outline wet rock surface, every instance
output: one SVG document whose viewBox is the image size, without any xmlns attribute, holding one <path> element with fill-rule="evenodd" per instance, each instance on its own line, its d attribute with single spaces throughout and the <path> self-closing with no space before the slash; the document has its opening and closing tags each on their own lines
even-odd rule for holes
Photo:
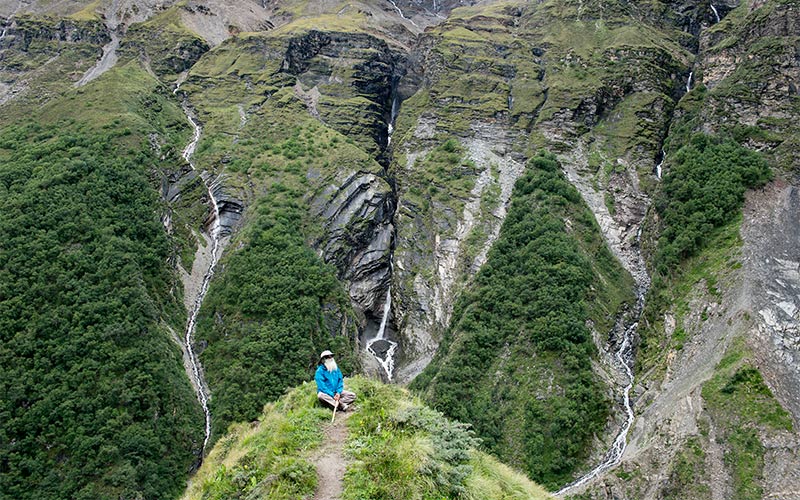
<svg viewBox="0 0 800 500">
<path fill-rule="evenodd" d="M 366 172 L 351 172 L 342 176 L 342 180 L 329 185 L 321 195 L 316 197 L 312 203 L 323 222 L 325 234 L 315 245 L 319 249 L 324 259 L 336 266 L 342 279 L 348 283 L 350 296 L 362 316 L 370 310 L 377 317 L 381 301 L 389 285 L 391 249 L 393 231 L 392 216 L 394 211 L 392 189 L 385 180 L 375 174 Z"/>
</svg>

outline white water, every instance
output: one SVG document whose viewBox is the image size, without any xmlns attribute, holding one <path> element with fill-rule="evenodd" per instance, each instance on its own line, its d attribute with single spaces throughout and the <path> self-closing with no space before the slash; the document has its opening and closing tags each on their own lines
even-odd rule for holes
<svg viewBox="0 0 800 500">
<path fill-rule="evenodd" d="M 191 367 L 191 371 L 198 398 L 205 416 L 205 434 L 202 452 L 206 448 L 211 432 L 211 415 L 208 405 L 210 395 L 202 373 L 202 369 L 194 347 L 193 339 L 196 326 L 197 317 L 207 292 L 222 250 L 221 239 L 220 213 L 218 203 L 214 195 L 213 185 L 206 176 L 204 180 L 211 201 L 213 212 L 213 221 L 208 235 L 212 246 L 210 258 L 207 269 L 204 273 L 200 289 L 196 296 L 190 312 L 186 327 L 184 338 L 185 345 Z M 188 107 L 184 105 L 184 111 L 194 130 L 193 138 L 187 145 L 183 151 L 182 155 L 194 171 L 195 167 L 191 159 L 201 136 L 201 127 L 194 119 L 189 111 Z"/>
<path fill-rule="evenodd" d="M 553 495 L 561 497 L 566 495 L 572 490 L 585 484 L 602 473 L 619 464 L 627 444 L 627 435 L 632 425 L 634 418 L 634 414 L 630 398 L 630 393 L 635 379 L 632 371 L 633 357 L 632 340 L 638 326 L 638 320 L 624 329 L 623 339 L 614 357 L 616 364 L 623 369 L 627 382 L 623 392 L 623 405 L 625 412 L 625 420 L 611 447 L 606 453 L 602 462 L 584 476 L 566 486 Z M 640 318 L 643 308 L 646 289 L 639 289 L 637 303 L 634 312 L 636 318 Z M 638 234 L 641 235 L 641 227 Z"/>
<path fill-rule="evenodd" d="M 388 125 L 387 134 L 387 147 L 391 144 L 392 136 L 394 129 L 394 124 L 398 113 L 399 103 L 399 99 L 397 95 L 393 96 L 390 118 Z"/>
<path fill-rule="evenodd" d="M 666 153 L 662 146 L 662 158 L 660 162 L 656 165 L 655 169 L 656 177 L 659 179 L 663 178 L 662 177 L 662 167 L 666 159 Z M 640 226 L 640 230 L 641 232 L 641 228 Z"/>
<path fill-rule="evenodd" d="M 385 338 L 385 330 L 391 310 L 391 288 L 387 291 L 387 295 L 385 300 L 382 319 L 377 333 L 375 337 L 367 342 L 367 349 L 378 361 L 384 369 L 387 375 L 389 381 L 391 381 L 394 368 L 394 354 L 398 344 Z M 373 350 L 373 345 L 379 341 L 386 342 L 389 346 L 384 358 L 381 358 L 375 350 Z"/>
<path fill-rule="evenodd" d="M 720 21 L 721 20 L 717 10 L 713 4 L 710 4 L 710 6 L 714 14 L 716 21 L 716 23 L 719 23 Z"/>
<path fill-rule="evenodd" d="M 24 3 L 20 0 L 17 5 L 17 6 L 14 10 L 9 16 L 6 20 L 6 24 L 0 34 L 0 40 L 6 37 L 8 27 L 13 24 L 13 18 L 22 7 Z"/>
<path fill-rule="evenodd" d="M 690 71 L 686 86 L 686 93 L 688 93 L 690 92 L 693 79 L 693 71 Z"/>
<path fill-rule="evenodd" d="M 409 21 L 413 26 L 418 27 L 419 27 L 414 21 L 404 15 L 402 11 L 397 5 L 395 1 L 396 0 L 389 0 L 390 4 L 391 3 L 394 8 L 403 19 Z"/>
</svg>

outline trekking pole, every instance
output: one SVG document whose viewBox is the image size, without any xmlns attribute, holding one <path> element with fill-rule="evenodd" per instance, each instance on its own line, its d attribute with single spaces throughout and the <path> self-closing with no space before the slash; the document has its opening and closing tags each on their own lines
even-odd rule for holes
<svg viewBox="0 0 800 500">
<path fill-rule="evenodd" d="M 333 423 L 335 418 L 337 407 L 338 409 L 339 401 L 337 400 L 335 405 L 334 408 L 331 423 Z"/>
</svg>

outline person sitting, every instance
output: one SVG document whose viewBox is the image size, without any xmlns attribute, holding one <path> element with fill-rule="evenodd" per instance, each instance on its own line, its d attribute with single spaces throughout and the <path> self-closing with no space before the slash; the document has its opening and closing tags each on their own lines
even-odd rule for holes
<svg viewBox="0 0 800 500">
<path fill-rule="evenodd" d="M 356 398 L 356 394 L 352 392 L 344 390 L 343 381 L 343 376 L 336 363 L 332 352 L 328 350 L 324 350 L 320 355 L 319 365 L 316 371 L 315 376 L 318 392 L 318 399 L 325 404 L 340 411 L 347 411 L 348 408 Z"/>
</svg>

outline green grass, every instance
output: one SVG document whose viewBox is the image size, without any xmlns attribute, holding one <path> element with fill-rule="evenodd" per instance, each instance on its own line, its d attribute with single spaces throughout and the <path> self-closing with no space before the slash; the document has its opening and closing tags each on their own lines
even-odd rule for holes
<svg viewBox="0 0 800 500">
<path fill-rule="evenodd" d="M 311 384 L 305 383 L 277 402 L 266 405 L 256 424 L 245 423 L 232 425 L 225 436 L 219 440 L 204 461 L 203 465 L 193 478 L 183 498 L 187 499 L 222 500 L 233 498 L 269 498 L 273 500 L 294 500 L 311 496 L 317 485 L 316 471 L 308 459 L 308 454 L 322 443 L 324 423 L 329 422 L 330 411 L 316 405 L 316 393 Z"/>
<path fill-rule="evenodd" d="M 711 500 L 711 494 L 710 487 L 703 481 L 708 478 L 705 462 L 706 453 L 703 448 L 704 444 L 699 437 L 694 436 L 689 438 L 685 444 L 679 449 L 673 462 L 669 477 L 663 489 L 663 495 L 666 500 L 680 500 L 688 498 L 695 500 Z"/>
<path fill-rule="evenodd" d="M 388 500 L 401 499 L 438 500 L 448 498 L 460 498 L 466 500 L 546 500 L 551 498 L 548 493 L 518 473 L 489 456 L 474 449 L 476 441 L 466 426 L 443 418 L 441 414 L 426 407 L 400 387 L 361 377 L 346 379 L 346 387 L 358 394 L 357 411 L 347 419 L 348 437 L 344 445 L 347 468 L 343 479 L 343 500 Z M 322 442 L 325 429 L 329 426 L 331 411 L 318 406 L 314 384 L 305 382 L 274 403 L 268 404 L 255 424 L 234 424 L 225 436 L 217 442 L 184 494 L 184 500 L 243 498 L 298 499 L 312 497 L 318 481 L 311 459 Z"/>
<path fill-rule="evenodd" d="M 718 429 L 720 442 L 727 443 L 724 459 L 725 464 L 732 477 L 735 497 L 746 500 L 763 498 L 763 476 L 765 446 L 762 442 L 762 434 L 778 431 L 793 431 L 793 422 L 789 413 L 783 409 L 764 382 L 761 374 L 753 363 L 752 356 L 741 340 L 732 346 L 717 366 L 713 377 L 703 386 L 702 393 L 706 408 Z"/>
<path fill-rule="evenodd" d="M 86 71 L 94 65 L 101 47 L 110 40 L 101 20 L 86 20 L 38 18 L 27 15 L 21 15 L 15 18 L 18 33 L 13 43 L 3 49 L 0 67 L 0 81 L 6 84 L 16 83 L 18 93 L 11 99 L 3 104 L 3 121 L 26 117 L 49 101 L 71 93 L 74 83 L 80 79 Z M 75 40 L 58 40 L 58 29 L 73 31 Z"/>
<path fill-rule="evenodd" d="M 711 380 L 704 385 L 703 397 L 713 414 L 725 415 L 733 426 L 746 426 L 750 423 L 769 429 L 791 431 L 793 427 L 791 416 L 780 405 L 764 382 L 760 373 L 753 363 L 751 353 L 740 343 L 734 346 L 719 363 Z"/>
</svg>

